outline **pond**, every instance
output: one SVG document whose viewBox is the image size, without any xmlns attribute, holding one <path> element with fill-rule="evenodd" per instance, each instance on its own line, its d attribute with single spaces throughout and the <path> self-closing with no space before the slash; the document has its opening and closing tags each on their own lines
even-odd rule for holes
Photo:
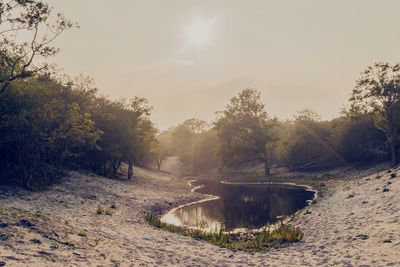
<svg viewBox="0 0 400 267">
<path fill-rule="evenodd" d="M 315 192 L 311 190 L 301 186 L 282 184 L 237 184 L 221 183 L 217 181 L 196 181 L 191 185 L 197 187 L 196 191 L 204 194 L 213 195 L 208 200 L 194 203 L 183 206 L 173 210 L 162 217 L 162 221 L 171 224 L 201 229 L 209 232 L 230 231 L 243 228 L 260 228 L 268 224 L 274 224 L 283 216 L 293 215 L 297 211 L 307 206 L 309 202 L 314 198 Z"/>
</svg>

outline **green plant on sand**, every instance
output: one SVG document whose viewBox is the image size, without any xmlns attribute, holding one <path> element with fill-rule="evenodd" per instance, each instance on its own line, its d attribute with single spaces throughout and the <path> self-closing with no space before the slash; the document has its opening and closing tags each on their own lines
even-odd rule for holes
<svg viewBox="0 0 400 267">
<path fill-rule="evenodd" d="M 303 232 L 299 229 L 281 222 L 272 231 L 269 227 L 265 227 L 260 231 L 252 231 L 246 234 L 221 232 L 215 233 L 211 233 L 196 229 L 192 229 L 173 225 L 162 222 L 156 214 L 149 213 L 144 217 L 148 223 L 153 226 L 170 232 L 177 233 L 187 236 L 190 236 L 197 239 L 206 241 L 218 246 L 234 250 L 257 251 L 270 248 L 283 246 L 290 243 L 301 241 L 304 236 Z"/>
</svg>

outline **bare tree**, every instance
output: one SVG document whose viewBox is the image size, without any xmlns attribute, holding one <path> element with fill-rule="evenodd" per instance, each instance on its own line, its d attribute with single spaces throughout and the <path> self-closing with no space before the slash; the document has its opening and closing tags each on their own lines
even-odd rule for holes
<svg viewBox="0 0 400 267">
<path fill-rule="evenodd" d="M 52 17 L 53 9 L 41 0 L 0 0 L 0 94 L 4 92 L 11 83 L 15 80 L 29 77 L 48 68 L 48 63 L 34 63 L 36 58 L 44 59 L 56 54 L 58 49 L 51 45 L 56 38 L 66 30 L 78 25 L 66 19 L 63 15 L 59 13 Z"/>
</svg>

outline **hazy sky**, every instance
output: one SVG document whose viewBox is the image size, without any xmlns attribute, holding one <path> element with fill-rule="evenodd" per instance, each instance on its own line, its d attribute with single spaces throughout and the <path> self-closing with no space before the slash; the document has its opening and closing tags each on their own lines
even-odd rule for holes
<svg viewBox="0 0 400 267">
<path fill-rule="evenodd" d="M 215 111 L 223 109 L 230 99 L 242 89 L 250 87 L 260 90 L 269 114 L 288 119 L 297 111 L 305 107 L 312 108 L 324 118 L 333 118 L 345 104 L 360 72 L 367 66 L 377 61 L 396 62 L 400 57 L 400 26 L 399 19 L 400 1 L 335 0 L 330 1 L 314 0 L 278 0 L 274 1 L 260 0 L 157 0 L 67 0 L 47 0 L 54 8 L 80 24 L 80 29 L 71 31 L 61 36 L 57 43 L 62 51 L 52 60 L 71 75 L 83 73 L 94 78 L 101 92 L 114 98 L 140 96 L 146 97 L 154 107 L 152 116 L 158 127 L 164 129 L 192 116 L 211 121 Z"/>
</svg>

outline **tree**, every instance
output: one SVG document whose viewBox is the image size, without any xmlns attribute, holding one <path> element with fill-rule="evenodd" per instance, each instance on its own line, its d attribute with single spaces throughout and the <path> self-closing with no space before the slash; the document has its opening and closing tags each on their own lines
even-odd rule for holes
<svg viewBox="0 0 400 267">
<path fill-rule="evenodd" d="M 336 139 L 335 145 L 338 152 L 347 162 L 353 165 L 365 165 L 377 163 L 390 159 L 390 153 L 388 153 L 385 143 L 386 138 L 384 133 L 375 126 L 374 118 L 373 114 L 359 114 L 356 116 L 344 113 L 342 117 L 335 119 L 334 121 L 337 126 L 335 131 L 333 134 Z"/>
<path fill-rule="evenodd" d="M 152 155 L 155 159 L 157 166 L 158 171 L 161 171 L 161 168 L 164 161 L 167 157 L 171 155 L 172 151 L 172 147 L 171 145 L 172 139 L 170 131 L 164 131 L 157 135 L 157 141 L 154 145 L 152 149 Z"/>
<path fill-rule="evenodd" d="M 6 2 L 0 1 L 0 93 L 4 92 L 14 80 L 26 78 L 35 74 L 48 68 L 47 63 L 38 64 L 34 64 L 35 58 L 47 58 L 57 53 L 58 49 L 51 45 L 56 38 L 66 30 L 76 26 L 78 26 L 67 19 L 59 12 L 53 22 L 52 8 L 41 0 L 11 0 Z"/>
<path fill-rule="evenodd" d="M 321 121 L 320 117 L 313 111 L 309 109 L 305 109 L 300 111 L 294 116 L 294 120 L 280 125 L 279 138 L 277 148 L 280 163 L 294 170 L 314 170 L 332 167 L 339 163 L 343 163 L 340 157 L 336 151 L 332 143 L 333 125 L 331 122 Z"/>
<path fill-rule="evenodd" d="M 384 132 L 391 150 L 392 164 L 397 165 L 399 161 L 398 157 L 398 153 L 400 138 L 400 64 L 391 65 L 388 63 L 376 63 L 372 66 L 369 66 L 362 74 L 360 79 L 358 81 L 350 99 L 352 103 L 351 108 L 353 112 L 366 113 L 371 113 L 375 115 L 375 125 Z"/>
<path fill-rule="evenodd" d="M 269 118 L 265 110 L 265 106 L 261 101 L 261 96 L 259 92 L 253 89 L 245 89 L 236 96 L 231 99 L 225 110 L 220 113 L 220 116 L 215 123 L 215 127 L 218 133 L 220 144 L 218 152 L 222 165 L 230 167 L 243 163 L 260 162 L 264 163 L 265 176 L 270 176 L 270 150 L 272 142 L 274 138 L 273 127 L 275 124 L 275 120 Z"/>
<path fill-rule="evenodd" d="M 173 152 L 177 155 L 180 161 L 184 167 L 183 171 L 192 175 L 197 175 L 198 171 L 197 165 L 195 163 L 196 161 L 195 156 L 197 155 L 196 150 L 196 143 L 198 139 L 202 134 L 208 130 L 208 126 L 207 122 L 198 119 L 192 118 L 185 121 L 177 126 L 171 130 Z"/>
</svg>

